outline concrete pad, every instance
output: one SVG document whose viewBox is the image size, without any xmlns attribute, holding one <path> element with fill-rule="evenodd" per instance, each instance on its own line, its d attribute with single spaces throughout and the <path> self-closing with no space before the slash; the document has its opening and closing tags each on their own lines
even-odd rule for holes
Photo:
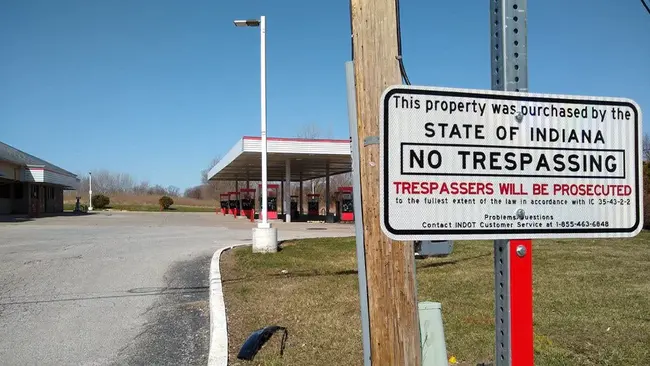
<svg viewBox="0 0 650 366">
<path fill-rule="evenodd" d="M 38 364 L 110 364 L 121 360 L 129 345 L 149 331 L 147 314 L 161 295 L 156 289 L 167 288 L 171 282 L 166 276 L 175 263 L 213 254 L 217 248 L 250 241 L 252 225 L 229 223 L 213 214 L 157 213 L 95 213 L 90 215 L 40 218 L 24 222 L 0 224 L 1 239 L 0 244 L 0 360 L 7 365 Z"/>
<path fill-rule="evenodd" d="M 255 253 L 276 253 L 278 249 L 278 235 L 277 228 L 273 227 L 257 227 L 252 229 L 252 251 Z"/>
<path fill-rule="evenodd" d="M 23 222 L 0 223 L 0 360 L 7 365 L 40 364 L 65 364 L 86 365 L 119 363 L 137 340 L 151 332 L 148 316 L 155 308 L 162 290 L 174 285 L 173 279 L 167 277 L 178 264 L 207 256 L 224 247 L 252 243 L 252 230 L 258 224 L 212 213 L 151 212 L 147 213 L 95 211 L 91 214 L 39 218 Z M 291 223 L 274 223 L 279 241 L 314 236 L 354 236 L 354 227 L 350 225 Z"/>
</svg>

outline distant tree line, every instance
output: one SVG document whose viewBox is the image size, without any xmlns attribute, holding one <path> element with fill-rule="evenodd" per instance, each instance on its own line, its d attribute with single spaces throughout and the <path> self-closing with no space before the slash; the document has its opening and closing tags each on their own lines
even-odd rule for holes
<svg viewBox="0 0 650 366">
<path fill-rule="evenodd" d="M 132 175 L 127 173 L 113 172 L 104 169 L 100 170 L 92 171 L 92 186 L 93 194 L 115 195 L 120 194 L 145 195 L 165 195 L 177 198 L 180 194 L 180 188 L 173 186 L 164 187 L 160 185 L 152 185 L 147 181 L 136 182 Z M 80 176 L 80 180 L 79 192 L 88 192 L 89 188 L 89 179 L 88 175 Z"/>
</svg>

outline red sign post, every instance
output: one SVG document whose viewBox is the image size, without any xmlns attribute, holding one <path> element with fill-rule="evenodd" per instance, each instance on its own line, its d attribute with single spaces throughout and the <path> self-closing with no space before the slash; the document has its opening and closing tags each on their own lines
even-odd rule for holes
<svg viewBox="0 0 650 366">
<path fill-rule="evenodd" d="M 509 280 L 510 286 L 510 313 L 511 335 L 511 365 L 534 365 L 533 330 L 533 304 L 532 249 L 532 240 L 512 240 L 510 243 L 510 254 L 509 252 L 510 264 Z"/>
</svg>

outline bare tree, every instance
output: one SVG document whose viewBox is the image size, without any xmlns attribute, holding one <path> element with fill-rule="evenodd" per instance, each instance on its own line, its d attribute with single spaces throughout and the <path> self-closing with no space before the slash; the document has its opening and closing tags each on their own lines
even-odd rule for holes
<svg viewBox="0 0 650 366">
<path fill-rule="evenodd" d="M 645 161 L 650 162 L 650 135 L 646 133 L 643 138 L 642 146 L 642 150 L 643 154 L 642 154 L 644 162 Z"/>
<path fill-rule="evenodd" d="M 96 170 L 92 172 L 93 182 L 93 192 L 105 194 L 133 193 L 135 186 L 133 177 L 127 173 L 113 172 L 103 169 L 101 170 Z M 89 184 L 87 175 L 82 176 L 80 186 L 82 191 L 87 191 Z"/>
<path fill-rule="evenodd" d="M 172 185 L 171 185 L 167 187 L 167 195 L 174 197 L 178 197 L 180 194 L 180 188 Z"/>
<path fill-rule="evenodd" d="M 328 135 L 318 124 L 314 123 L 309 123 L 301 127 L 295 137 L 301 138 L 308 139 L 331 138 L 331 130 Z"/>
<path fill-rule="evenodd" d="M 201 184 L 197 186 L 191 187 L 185 190 L 183 194 L 186 197 L 202 199 L 218 200 L 220 194 L 232 191 L 236 188 L 234 182 L 228 181 L 210 181 L 208 175 L 210 170 L 220 161 L 220 157 L 218 157 L 213 158 L 208 167 L 201 171 Z"/>
<path fill-rule="evenodd" d="M 352 186 L 352 173 L 344 173 L 342 174 L 338 174 L 331 177 L 331 181 L 330 185 L 335 189 L 338 189 L 342 187 L 347 187 Z"/>
<path fill-rule="evenodd" d="M 207 168 L 201 171 L 201 183 L 203 184 L 207 184 L 210 182 L 208 176 L 209 172 L 212 168 L 218 164 L 222 157 L 218 156 L 214 157 Z"/>
<path fill-rule="evenodd" d="M 136 195 L 147 195 L 150 189 L 150 186 L 148 181 L 143 181 L 133 187 L 133 193 Z"/>
<path fill-rule="evenodd" d="M 218 156 L 213 158 L 208 167 L 201 171 L 201 180 L 200 193 L 201 199 L 208 199 L 219 200 L 219 194 L 235 190 L 235 186 L 234 182 L 228 181 L 210 181 L 208 175 L 210 170 L 219 163 L 222 157 Z"/>
<path fill-rule="evenodd" d="M 123 194 L 146 195 L 167 195 L 178 196 L 180 193 L 180 189 L 174 186 L 170 186 L 166 188 L 160 185 L 151 186 L 146 180 L 136 184 L 134 179 L 129 173 L 113 172 L 103 169 L 101 170 L 96 170 L 92 172 L 93 188 L 93 194 L 101 194 L 110 195 Z M 82 195 L 89 190 L 89 179 L 87 175 L 80 175 L 80 182 L 77 194 Z"/>
<path fill-rule="evenodd" d="M 196 187 L 191 187 L 186 189 L 184 193 L 184 197 L 199 199 L 202 199 L 201 192 L 201 186 L 194 186 Z"/>
<path fill-rule="evenodd" d="M 134 186 L 135 186 L 134 179 L 130 174 L 126 173 L 117 173 L 114 177 L 114 181 L 115 191 L 122 193 L 132 193 Z"/>
<path fill-rule="evenodd" d="M 302 126 L 297 133 L 296 137 L 300 138 L 311 139 L 327 138 L 331 137 L 331 133 L 326 135 L 323 129 L 316 123 L 313 122 Z M 324 186 L 325 182 L 325 178 L 319 178 L 317 179 L 310 180 L 310 187 L 311 193 L 317 193 L 317 187 Z"/>
</svg>

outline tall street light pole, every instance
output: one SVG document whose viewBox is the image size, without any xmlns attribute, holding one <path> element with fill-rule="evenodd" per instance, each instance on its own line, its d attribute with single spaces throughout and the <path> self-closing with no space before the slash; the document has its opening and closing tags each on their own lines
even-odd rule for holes
<svg viewBox="0 0 650 366">
<path fill-rule="evenodd" d="M 92 203 L 92 174 L 93 173 L 89 172 L 89 203 L 88 210 L 91 211 L 93 210 Z"/>
<path fill-rule="evenodd" d="M 266 115 L 267 111 L 266 104 L 266 56 L 265 33 L 265 16 L 261 16 L 259 20 L 235 20 L 234 24 L 239 27 L 260 27 L 260 38 L 261 59 L 260 63 L 261 91 L 261 153 L 262 187 L 262 205 L 261 210 L 262 222 L 258 224 L 258 228 L 270 228 L 268 221 L 268 203 L 267 205 L 268 195 L 267 168 L 267 152 Z"/>
</svg>

